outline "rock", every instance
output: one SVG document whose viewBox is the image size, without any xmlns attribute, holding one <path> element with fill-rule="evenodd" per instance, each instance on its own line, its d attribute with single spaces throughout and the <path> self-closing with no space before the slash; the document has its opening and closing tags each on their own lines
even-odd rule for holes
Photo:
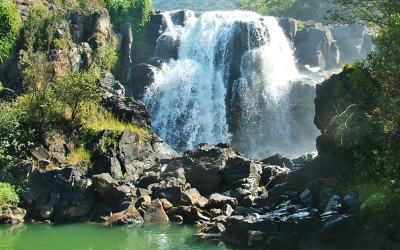
<svg viewBox="0 0 400 250">
<path fill-rule="evenodd" d="M 282 154 L 278 154 L 271 156 L 260 161 L 263 163 L 268 165 L 272 165 L 279 166 L 285 169 L 287 168 L 290 169 L 294 166 L 293 162 L 289 159 L 285 157 L 282 156 Z"/>
<path fill-rule="evenodd" d="M 25 210 L 18 207 L 1 207 L 0 214 L 0 224 L 16 224 L 24 222 L 24 218 L 27 212 Z"/>
<path fill-rule="evenodd" d="M 305 28 L 297 32 L 294 42 L 294 46 L 296 51 L 296 56 L 299 60 L 299 64 L 304 65 L 309 65 L 312 67 L 319 67 L 323 70 L 330 68 L 337 68 L 339 65 L 340 55 L 338 47 L 332 35 L 331 30 L 322 26 L 321 24 L 317 23 L 318 24 L 309 25 Z"/>
<path fill-rule="evenodd" d="M 133 205 L 131 205 L 125 210 L 121 212 L 113 214 L 106 220 L 106 225 L 133 225 L 142 224 L 145 222 L 144 221 L 140 214 Z"/>
<path fill-rule="evenodd" d="M 281 26 L 286 35 L 290 40 L 294 39 L 296 35 L 298 30 L 297 25 L 298 25 L 298 21 L 292 18 L 280 18 L 279 21 L 279 26 Z"/>
<path fill-rule="evenodd" d="M 200 200 L 201 196 L 197 189 L 193 188 L 192 189 L 186 190 L 181 194 L 181 198 L 180 205 L 188 206 L 195 205 L 196 205 L 199 200 Z"/>
<path fill-rule="evenodd" d="M 358 214 L 359 212 L 360 207 L 358 203 L 358 194 L 354 193 L 353 193 L 346 195 L 343 199 L 342 206 L 345 211 L 350 213 L 351 214 Z"/>
<path fill-rule="evenodd" d="M 221 210 L 222 210 L 223 214 L 229 217 L 234 211 L 232 207 L 228 204 L 227 204 L 223 206 Z"/>
<path fill-rule="evenodd" d="M 144 195 L 140 197 L 139 197 L 135 203 L 135 207 L 137 208 L 141 207 L 143 203 L 151 203 L 151 199 L 152 200 L 150 196 L 148 195 Z"/>
<path fill-rule="evenodd" d="M 36 144 L 29 150 L 32 155 L 33 156 L 39 161 L 47 161 L 49 160 L 51 155 L 50 154 L 41 144 Z"/>
<path fill-rule="evenodd" d="M 261 214 L 262 212 L 262 210 L 257 209 L 250 207 L 247 208 L 238 206 L 238 207 L 235 208 L 234 213 L 236 215 L 242 215 L 246 216 L 251 214 L 258 213 L 256 214 Z"/>
<path fill-rule="evenodd" d="M 173 205 L 166 199 L 164 198 L 160 200 L 162 204 L 164 211 L 168 211 L 169 209 L 173 207 Z"/>
<path fill-rule="evenodd" d="M 300 198 L 302 202 L 303 202 L 305 206 L 310 207 L 312 207 L 314 202 L 312 193 L 311 192 L 309 189 L 306 189 L 305 191 L 300 194 Z"/>
<path fill-rule="evenodd" d="M 211 218 L 212 217 L 217 217 L 223 214 L 223 211 L 221 209 L 217 209 L 213 208 L 214 209 L 210 209 Z"/>
<path fill-rule="evenodd" d="M 226 162 L 226 166 L 224 170 L 223 175 L 222 181 L 220 189 L 223 192 L 227 190 L 231 190 L 237 188 L 245 188 L 249 190 L 254 194 L 256 194 L 257 188 L 259 184 L 261 177 L 262 169 L 261 164 L 255 163 L 254 161 L 248 160 L 243 157 L 235 157 L 233 158 L 229 158 Z M 247 183 L 250 185 L 243 185 L 243 183 Z"/>
<path fill-rule="evenodd" d="M 248 233 L 248 244 L 246 244 L 250 247 L 254 247 L 260 245 L 263 241 L 267 239 L 268 234 L 263 232 L 257 231 L 251 231 L 251 229 Z"/>
<path fill-rule="evenodd" d="M 131 81 L 127 82 L 127 86 L 130 91 L 129 95 L 137 99 L 142 99 L 144 94 L 145 89 L 149 86 L 154 82 L 154 78 L 158 70 L 157 68 L 149 64 L 143 63 L 132 66 L 130 73 L 131 75 Z"/>
<path fill-rule="evenodd" d="M 123 178 L 123 174 L 121 164 L 117 156 L 118 152 L 115 144 L 107 145 L 106 152 L 104 152 L 100 149 L 95 150 L 94 155 L 92 161 L 93 161 L 93 165 L 92 169 L 94 174 L 99 174 L 106 173 L 110 174 L 112 178 L 119 179 Z M 106 138 L 108 135 L 108 131 L 104 131 L 103 138 Z M 107 139 L 102 139 L 105 140 Z"/>
<path fill-rule="evenodd" d="M 184 27 L 187 21 L 188 20 L 193 17 L 195 16 L 193 11 L 183 9 L 185 10 L 177 10 L 170 13 L 171 17 L 171 19 L 174 25 L 178 25 Z"/>
<path fill-rule="evenodd" d="M 368 36 L 368 32 L 365 26 L 356 23 L 349 25 L 343 25 L 333 26 L 329 27 L 334 38 L 336 40 L 341 52 L 340 64 L 348 63 L 352 63 L 357 60 L 361 60 L 365 58 L 368 53 L 372 51 L 370 36 Z M 364 49 L 364 51 L 361 50 Z"/>
<path fill-rule="evenodd" d="M 286 178 L 288 174 L 291 170 L 288 168 L 276 166 L 266 165 L 268 166 L 263 166 L 263 168 L 260 182 L 261 184 L 266 186 L 266 188 L 270 189 L 274 187 L 276 185 L 286 182 Z"/>
<path fill-rule="evenodd" d="M 252 194 L 253 193 L 249 190 L 241 188 L 237 188 L 237 189 L 227 191 L 227 192 L 222 193 L 223 195 L 231 197 L 236 199 L 240 202 L 246 197 Z"/>
<path fill-rule="evenodd" d="M 147 223 L 166 223 L 170 220 L 169 219 L 164 210 L 161 201 L 157 199 L 150 202 L 142 203 L 140 208 L 138 210 L 140 214 L 141 214 L 146 224 Z"/>
<path fill-rule="evenodd" d="M 80 172 L 72 168 L 66 168 L 62 169 L 56 169 L 49 171 L 34 170 L 30 175 L 21 195 L 27 207 L 27 216 L 37 221 L 50 220 L 54 222 L 72 222 L 81 220 L 90 217 L 90 213 L 94 207 L 94 202 L 95 192 L 90 181 L 83 176 Z"/>
<path fill-rule="evenodd" d="M 211 195 L 209 199 L 208 207 L 211 208 L 221 208 L 226 205 L 229 204 L 229 205 L 234 207 L 238 205 L 238 203 L 236 199 L 216 193 L 212 195 Z"/>
<path fill-rule="evenodd" d="M 183 217 L 179 215 L 175 215 L 171 217 L 170 220 L 172 222 L 176 222 L 180 223 L 184 221 Z"/>
<path fill-rule="evenodd" d="M 319 202 L 318 209 L 320 213 L 324 213 L 330 211 L 333 207 L 334 205 L 338 205 L 338 202 L 340 198 L 337 194 L 338 194 L 334 189 L 330 188 L 326 188 L 322 190 L 321 191 L 319 195 Z"/>
<path fill-rule="evenodd" d="M 12 102 L 16 100 L 17 96 L 14 91 L 8 88 L 2 88 L 1 83 L 0 81 L 0 100 L 3 101 L 8 102 Z"/>
<path fill-rule="evenodd" d="M 105 98 L 110 97 L 114 95 L 120 96 L 124 96 L 125 94 L 125 89 L 124 87 L 119 81 L 115 80 L 114 76 L 110 73 L 106 73 L 103 79 L 100 80 L 100 84 L 101 88 L 103 88 L 106 93 L 105 94 Z"/>
<path fill-rule="evenodd" d="M 33 171 L 34 167 L 34 166 L 32 163 L 28 162 L 21 162 L 12 166 L 11 167 L 10 171 L 14 177 L 15 178 L 20 180 L 24 180 L 28 178 L 29 174 Z"/>
<path fill-rule="evenodd" d="M 125 186 L 119 186 L 119 184 L 107 173 L 102 173 L 104 174 L 94 175 L 93 178 L 93 185 L 99 193 L 107 205 L 113 208 L 114 212 L 115 210 L 116 212 L 117 206 L 120 202 L 120 201 L 126 197 L 132 197 L 131 191 L 129 187 Z"/>
<path fill-rule="evenodd" d="M 174 207 L 170 209 L 167 213 L 171 217 L 178 215 L 183 216 L 184 220 L 184 221 L 193 222 L 202 220 L 203 221 L 208 221 L 210 220 L 209 216 L 210 216 L 207 212 L 198 208 L 194 206 L 180 206 L 178 207 Z"/>
<path fill-rule="evenodd" d="M 180 44 L 180 38 L 175 34 L 167 33 L 160 36 L 157 42 L 157 48 L 156 46 L 155 56 L 161 59 L 165 59 L 167 60 L 172 59 L 176 60 L 178 59 L 178 55 Z"/>
</svg>

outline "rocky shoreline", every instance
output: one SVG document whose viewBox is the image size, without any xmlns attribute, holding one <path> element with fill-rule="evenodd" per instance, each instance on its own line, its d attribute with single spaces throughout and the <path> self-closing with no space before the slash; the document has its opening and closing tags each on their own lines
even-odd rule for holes
<svg viewBox="0 0 400 250">
<path fill-rule="evenodd" d="M 207 240 L 219 240 L 229 244 L 253 248 L 284 249 L 396 249 L 398 245 L 395 223 L 387 228 L 394 230 L 367 230 L 358 220 L 359 206 L 356 193 L 342 195 L 335 189 L 351 170 L 351 165 L 336 155 L 326 152 L 307 154 L 294 159 L 288 159 L 279 154 L 259 161 L 248 159 L 239 153 L 228 143 L 221 143 L 215 146 L 201 144 L 180 156 L 151 131 L 151 121 L 143 103 L 129 98 L 123 98 L 110 88 L 111 97 L 103 100 L 114 113 L 150 130 L 152 136 L 140 135 L 131 131 L 122 132 L 117 141 L 95 154 L 92 168 L 86 165 L 68 166 L 47 171 L 35 167 L 28 163 L 15 166 L 10 170 L 14 178 L 26 180 L 22 194 L 26 211 L 18 208 L 3 208 L 1 219 L 2 223 L 15 223 L 25 221 L 64 223 L 91 221 L 103 222 L 107 225 L 119 225 L 179 222 L 197 225 L 200 230 L 195 236 Z M 48 140 L 47 144 L 38 146 L 32 153 L 41 165 L 52 161 L 63 162 L 62 150 L 58 150 L 53 140 Z M 95 143 L 101 143 L 101 136 L 107 136 L 105 130 Z M 58 142 L 60 148 L 67 146 Z"/>
</svg>

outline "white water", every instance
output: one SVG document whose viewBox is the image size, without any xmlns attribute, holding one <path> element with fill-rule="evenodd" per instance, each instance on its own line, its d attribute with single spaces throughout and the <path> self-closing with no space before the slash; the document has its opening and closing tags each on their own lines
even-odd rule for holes
<svg viewBox="0 0 400 250">
<path fill-rule="evenodd" d="M 151 115 L 156 133 L 179 152 L 203 142 L 214 144 L 224 141 L 230 141 L 241 152 L 250 157 L 263 157 L 277 152 L 288 153 L 295 150 L 290 138 L 291 128 L 293 123 L 289 109 L 288 93 L 290 86 L 290 81 L 298 77 L 293 52 L 281 28 L 274 17 L 264 17 L 252 12 L 232 11 L 234 12 L 207 12 L 198 18 L 192 17 L 186 23 L 185 27 L 173 25 L 171 19 L 167 20 L 169 24 L 167 31 L 170 35 L 181 37 L 178 60 L 169 59 L 155 76 L 155 81 L 146 91 L 144 100 Z"/>
</svg>

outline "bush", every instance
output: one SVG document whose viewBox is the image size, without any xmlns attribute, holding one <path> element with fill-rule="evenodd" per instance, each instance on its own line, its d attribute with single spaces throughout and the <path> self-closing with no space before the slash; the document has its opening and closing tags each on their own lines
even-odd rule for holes
<svg viewBox="0 0 400 250">
<path fill-rule="evenodd" d="M 0 182 L 0 206 L 17 206 L 20 200 L 15 188 L 15 187 L 8 183 L 4 183 Z"/>
<path fill-rule="evenodd" d="M 19 36 L 19 31 L 21 26 L 21 22 L 19 14 L 17 10 L 17 6 L 13 4 L 10 0 L 2 0 L 0 3 L 0 64 L 3 64 L 10 57 L 12 53 L 17 40 Z"/>
</svg>

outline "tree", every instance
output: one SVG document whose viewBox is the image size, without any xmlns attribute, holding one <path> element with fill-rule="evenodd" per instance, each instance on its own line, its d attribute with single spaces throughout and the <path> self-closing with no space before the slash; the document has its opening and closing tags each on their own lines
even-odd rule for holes
<svg viewBox="0 0 400 250">
<path fill-rule="evenodd" d="M 400 12 L 400 1 L 396 0 L 329 0 L 334 6 L 329 12 L 330 14 L 328 19 L 336 23 L 343 23 L 366 22 L 370 22 L 378 25 L 382 27 L 385 26 L 391 26 L 391 22 L 390 17 L 395 14 Z"/>
<path fill-rule="evenodd" d="M 266 15 L 271 14 L 276 15 L 280 15 L 286 11 L 296 0 L 241 0 L 235 3 L 236 8 L 244 10 L 250 10 L 255 11 L 261 14 Z"/>
</svg>

